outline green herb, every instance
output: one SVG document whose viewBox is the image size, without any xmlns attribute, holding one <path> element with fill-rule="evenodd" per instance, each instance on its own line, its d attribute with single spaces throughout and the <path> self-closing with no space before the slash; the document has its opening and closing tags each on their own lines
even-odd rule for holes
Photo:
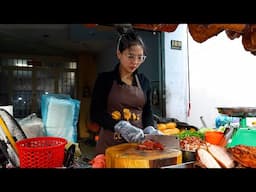
<svg viewBox="0 0 256 192">
<path fill-rule="evenodd" d="M 178 135 L 179 137 L 179 139 L 184 139 L 184 138 L 193 136 L 198 137 L 202 139 L 204 139 L 204 134 L 197 131 L 183 130 L 185 131 L 183 131 Z"/>
</svg>

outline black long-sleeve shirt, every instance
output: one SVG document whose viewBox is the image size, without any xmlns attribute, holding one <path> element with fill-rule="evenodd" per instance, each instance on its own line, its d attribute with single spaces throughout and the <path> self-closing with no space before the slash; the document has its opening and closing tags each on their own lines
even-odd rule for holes
<svg viewBox="0 0 256 192">
<path fill-rule="evenodd" d="M 119 72 L 119 65 L 121 64 L 117 64 L 114 70 L 109 72 L 104 72 L 99 74 L 95 82 L 94 88 L 93 90 L 91 103 L 90 110 L 90 118 L 92 122 L 95 122 L 99 124 L 102 128 L 107 129 L 114 131 L 114 125 L 119 121 L 112 119 L 111 115 L 107 112 L 107 108 L 108 96 L 110 91 L 112 87 L 113 81 L 116 80 L 118 84 L 125 84 L 121 80 Z M 150 83 L 146 76 L 144 74 L 140 73 L 136 70 L 133 75 L 137 74 L 139 80 L 141 85 L 141 87 L 144 93 L 146 103 L 145 104 L 143 108 L 142 116 L 142 120 L 143 128 L 147 127 L 148 126 L 154 126 L 152 110 L 151 105 L 151 88 Z M 134 77 L 133 80 L 133 85 L 136 85 L 136 81 Z"/>
</svg>

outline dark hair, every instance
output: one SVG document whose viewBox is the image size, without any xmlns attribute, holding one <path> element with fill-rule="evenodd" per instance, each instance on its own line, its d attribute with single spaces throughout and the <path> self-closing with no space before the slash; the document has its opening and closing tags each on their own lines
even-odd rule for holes
<svg viewBox="0 0 256 192">
<path fill-rule="evenodd" d="M 144 43 L 141 37 L 134 31 L 132 27 L 128 26 L 123 26 L 121 27 L 117 27 L 117 30 L 119 34 L 119 36 L 117 40 L 117 51 L 118 49 L 121 53 L 128 48 L 135 45 L 140 45 L 143 49 L 145 56 L 146 54 L 146 48 Z"/>
</svg>

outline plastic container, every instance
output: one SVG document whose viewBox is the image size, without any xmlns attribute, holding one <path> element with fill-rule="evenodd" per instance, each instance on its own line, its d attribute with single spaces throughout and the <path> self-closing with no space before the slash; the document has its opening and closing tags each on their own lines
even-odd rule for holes
<svg viewBox="0 0 256 192">
<path fill-rule="evenodd" d="M 17 142 L 16 141 L 16 146 L 17 148 L 20 161 L 20 168 L 54 168 L 63 167 L 65 151 L 65 145 L 67 144 L 67 140 L 63 138 L 57 137 L 51 137 L 47 136 L 49 137 L 39 137 L 24 139 Z"/>
<path fill-rule="evenodd" d="M 182 150 L 182 163 L 184 163 L 194 161 L 196 160 L 196 152 L 194 151 L 188 151 Z"/>
<path fill-rule="evenodd" d="M 206 132 L 205 133 L 205 141 L 212 144 L 218 145 L 222 145 L 223 141 L 225 140 L 224 135 L 224 133 L 220 131 L 208 131 Z"/>
</svg>

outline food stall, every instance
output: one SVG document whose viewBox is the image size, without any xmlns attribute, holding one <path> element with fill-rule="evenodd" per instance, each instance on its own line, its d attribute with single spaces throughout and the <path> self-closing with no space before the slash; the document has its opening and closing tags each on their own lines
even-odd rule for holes
<svg viewBox="0 0 256 192">
<path fill-rule="evenodd" d="M 250 107 L 219 107 L 218 110 L 220 114 L 230 117 L 236 117 L 240 119 L 239 125 L 235 125 L 228 123 L 224 126 L 220 126 L 219 128 L 207 128 L 209 127 L 198 128 L 173 119 L 172 118 L 158 119 L 157 124 L 158 129 L 162 131 L 165 135 L 147 137 L 143 143 L 139 144 L 128 144 L 110 147 L 106 154 L 107 167 L 112 168 L 160 168 L 164 169 L 171 168 L 256 168 L 256 161 L 255 157 L 256 147 L 255 136 L 256 132 L 255 128 L 246 126 L 246 117 L 256 117 L 256 108 Z M 154 147 L 155 145 L 162 147 Z M 169 139 L 169 142 L 164 141 Z"/>
<path fill-rule="evenodd" d="M 107 167 L 112 168 L 176 168 L 180 167 L 183 168 L 187 167 L 200 168 L 222 168 L 245 167 L 255 167 L 251 154 L 255 151 L 253 139 L 254 135 L 254 130 L 244 126 L 246 117 L 255 115 L 255 108 L 219 108 L 219 112 L 226 115 L 241 118 L 240 127 L 236 129 L 232 129 L 232 127 L 227 127 L 223 130 L 219 130 L 215 128 L 200 129 L 179 121 L 172 119 L 158 120 L 157 128 L 165 134 L 159 138 L 147 137 L 141 144 L 127 144 L 113 147 L 108 150 L 106 155 Z M 201 43 L 223 31 L 227 34 L 228 38 L 233 39 L 242 36 L 244 48 L 254 54 L 254 38 L 253 40 L 254 25 L 242 24 L 188 24 L 189 31 L 194 40 Z M 133 24 L 134 28 L 158 31 L 164 31 L 169 32 L 173 31 L 177 28 L 178 24 Z M 14 142 L 11 142 L 12 145 L 7 144 L 8 150 L 7 151 L 9 156 L 13 154 L 14 163 L 18 164 L 16 159 L 16 151 Z"/>
</svg>

